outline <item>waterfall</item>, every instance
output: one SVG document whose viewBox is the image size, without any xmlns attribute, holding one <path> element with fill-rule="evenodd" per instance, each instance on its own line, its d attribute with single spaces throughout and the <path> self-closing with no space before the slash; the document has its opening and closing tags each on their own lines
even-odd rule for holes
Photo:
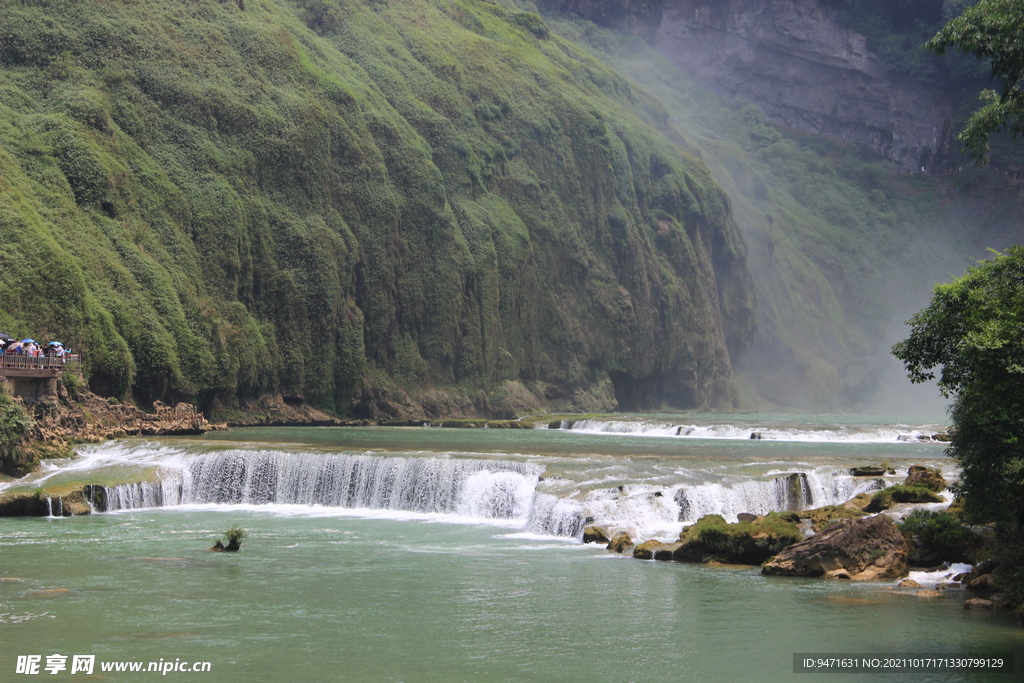
<svg viewBox="0 0 1024 683">
<path fill-rule="evenodd" d="M 797 511 L 832 505 L 841 504 L 859 493 L 879 489 L 879 484 L 874 480 L 858 480 L 849 475 L 848 470 L 825 469 L 803 472 L 797 472 L 767 480 L 751 480 L 727 486 L 718 483 L 679 488 L 674 495 L 674 499 L 679 508 L 678 521 L 692 523 L 705 515 L 717 514 L 729 521 L 734 521 L 739 513 L 764 514 L 775 511 Z"/>
<path fill-rule="evenodd" d="M 524 519 L 529 515 L 534 489 L 543 467 L 527 463 L 463 459 L 388 457 L 361 455 L 232 451 L 201 455 L 186 463 L 182 469 L 169 471 L 157 482 L 139 482 L 106 488 L 106 511 L 194 504 L 294 504 L 355 509 L 384 509 L 426 513 L 447 513 L 487 519 Z"/>
</svg>

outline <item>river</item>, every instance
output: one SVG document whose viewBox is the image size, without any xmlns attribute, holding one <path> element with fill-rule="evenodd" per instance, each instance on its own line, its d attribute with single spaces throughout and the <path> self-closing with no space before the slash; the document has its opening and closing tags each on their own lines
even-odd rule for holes
<svg viewBox="0 0 1024 683">
<path fill-rule="evenodd" d="M 569 423 L 558 429 L 326 428 L 241 429 L 186 439 L 130 439 L 82 447 L 76 460 L 50 464 L 25 482 L 0 484 L 0 489 L 94 483 L 106 485 L 109 511 L 84 517 L 0 518 L 0 680 L 31 680 L 15 672 L 35 654 L 45 680 L 88 680 L 84 672 L 70 673 L 74 655 L 95 655 L 95 674 L 109 681 L 152 680 L 161 673 L 99 670 L 118 662 L 155 663 L 181 681 L 539 682 L 706 681 L 1010 681 L 1021 675 L 975 671 L 917 674 L 794 673 L 794 653 L 1016 654 L 1018 672 L 1024 668 L 1024 631 L 1010 614 L 964 611 L 962 591 L 927 601 L 891 581 L 851 582 L 761 576 L 757 568 L 638 561 L 578 541 L 584 522 L 626 530 L 637 540 L 674 538 L 684 524 L 706 514 L 761 513 L 797 504 L 804 508 L 839 502 L 880 485 L 875 479 L 850 477 L 848 467 L 887 462 L 899 472 L 887 481 L 900 482 L 911 463 L 938 467 L 956 477 L 942 445 L 918 440 L 942 425 L 894 424 L 861 416 L 689 415 L 636 416 Z M 205 552 L 233 524 L 249 533 L 239 553 Z M 66 657 L 66 670 L 45 671 L 50 655 Z M 174 670 L 209 661 L 208 673 Z"/>
</svg>

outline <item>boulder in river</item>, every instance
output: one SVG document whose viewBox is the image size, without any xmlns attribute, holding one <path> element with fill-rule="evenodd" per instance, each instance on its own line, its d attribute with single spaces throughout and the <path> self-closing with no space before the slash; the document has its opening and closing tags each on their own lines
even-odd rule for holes
<svg viewBox="0 0 1024 683">
<path fill-rule="evenodd" d="M 925 467 L 920 465 L 912 465 L 908 471 L 908 475 L 903 485 L 907 487 L 920 487 L 928 489 L 934 492 L 944 491 L 947 487 L 947 483 L 938 469 Z"/>
<path fill-rule="evenodd" d="M 607 529 L 600 526 L 587 526 L 583 532 L 583 543 L 598 543 L 605 544 L 609 543 L 609 538 Z"/>
<path fill-rule="evenodd" d="M 799 518 L 796 513 L 770 513 L 751 522 L 728 523 L 719 515 L 707 515 L 691 526 L 686 527 L 680 534 L 678 547 L 671 558 L 677 561 L 698 562 L 716 561 L 728 564 L 760 564 L 787 546 L 799 541 L 802 537 L 799 525 Z"/>
<path fill-rule="evenodd" d="M 762 573 L 770 575 L 821 576 L 828 578 L 847 578 L 857 580 L 897 578 L 907 573 L 908 546 L 902 534 L 892 519 L 884 515 L 841 521 L 817 535 L 785 548 L 763 566 Z"/>
<path fill-rule="evenodd" d="M 634 548 L 634 544 L 629 534 L 621 531 L 614 534 L 607 546 L 607 549 L 620 554 L 631 553 Z"/>
<path fill-rule="evenodd" d="M 895 485 L 887 488 L 873 495 L 871 501 L 868 506 L 863 509 L 868 512 L 880 512 L 888 509 L 899 503 L 939 503 L 944 500 L 930 489 L 922 486 L 909 487 L 904 485 Z"/>
<path fill-rule="evenodd" d="M 884 464 L 878 465 L 870 465 L 851 468 L 850 472 L 853 477 L 878 477 L 896 473 L 895 469 L 891 468 Z"/>
</svg>

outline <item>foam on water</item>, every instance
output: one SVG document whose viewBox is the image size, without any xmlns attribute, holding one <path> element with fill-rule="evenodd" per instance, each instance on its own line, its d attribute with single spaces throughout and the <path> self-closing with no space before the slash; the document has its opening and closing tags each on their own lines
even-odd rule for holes
<svg viewBox="0 0 1024 683">
<path fill-rule="evenodd" d="M 934 588 L 935 585 L 945 582 L 951 582 L 953 578 L 959 574 L 967 573 L 974 569 L 972 565 L 964 563 L 954 563 L 944 569 L 930 572 L 920 571 L 910 571 L 906 578 L 914 580 L 923 587 L 928 588 Z"/>
<path fill-rule="evenodd" d="M 902 443 L 912 443 L 930 440 L 939 428 L 927 429 L 905 425 L 891 425 L 883 426 L 865 425 L 815 428 L 809 427 L 802 428 L 770 426 L 740 426 L 728 424 L 712 424 L 706 425 L 626 420 L 581 419 L 575 421 L 563 420 L 559 429 L 578 433 L 624 435 L 693 439 L 757 440 L 791 442 Z M 548 429 L 546 424 L 537 427 Z"/>
</svg>

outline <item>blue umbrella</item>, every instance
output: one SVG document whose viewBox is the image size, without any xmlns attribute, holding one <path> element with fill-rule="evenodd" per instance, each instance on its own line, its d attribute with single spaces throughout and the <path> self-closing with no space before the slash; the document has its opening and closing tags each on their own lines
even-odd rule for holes
<svg viewBox="0 0 1024 683">
<path fill-rule="evenodd" d="M 35 343 L 35 340 L 28 338 L 29 339 L 24 339 L 23 338 L 22 343 Z"/>
<path fill-rule="evenodd" d="M 56 341 L 52 341 L 47 344 L 47 346 L 63 346 L 62 342 Z"/>
</svg>

